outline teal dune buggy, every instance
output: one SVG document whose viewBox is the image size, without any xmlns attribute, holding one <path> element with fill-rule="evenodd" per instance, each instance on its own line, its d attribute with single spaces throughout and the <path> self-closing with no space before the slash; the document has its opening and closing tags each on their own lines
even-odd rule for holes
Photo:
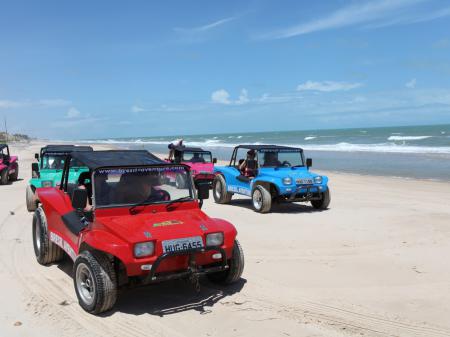
<svg viewBox="0 0 450 337">
<path fill-rule="evenodd" d="M 73 151 L 93 151 L 92 147 L 88 146 L 60 145 L 47 145 L 41 149 L 39 154 L 35 153 L 36 162 L 32 164 L 32 177 L 27 185 L 26 194 L 26 203 L 28 212 L 32 212 L 36 209 L 38 200 L 36 198 L 35 192 L 37 188 L 49 187 L 53 187 L 60 184 L 66 156 Z M 79 177 L 81 172 L 87 171 L 87 168 L 79 165 L 74 161 L 71 165 L 69 175 L 69 182 L 76 183 Z"/>
</svg>

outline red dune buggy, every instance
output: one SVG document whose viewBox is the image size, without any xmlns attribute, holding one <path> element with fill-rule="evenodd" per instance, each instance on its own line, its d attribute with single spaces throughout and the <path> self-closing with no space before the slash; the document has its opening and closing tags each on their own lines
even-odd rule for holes
<svg viewBox="0 0 450 337">
<path fill-rule="evenodd" d="M 211 281 L 226 284 L 233 283 L 240 279 L 244 266 L 243 250 L 236 239 L 237 232 L 234 226 L 224 220 L 210 218 L 200 209 L 201 201 L 210 195 L 207 185 L 198 184 L 198 192 L 194 189 L 188 166 L 178 164 L 170 164 L 145 151 L 95 151 L 91 152 L 72 152 L 66 159 L 60 186 L 36 189 L 41 205 L 36 209 L 33 219 L 33 242 L 37 262 L 47 264 L 60 260 L 65 252 L 74 262 L 73 272 L 74 286 L 81 307 L 88 312 L 97 314 L 111 309 L 116 301 L 118 289 L 124 285 L 137 284 L 144 285 L 179 278 L 189 278 L 198 289 L 200 275 L 207 275 Z M 74 159 L 90 169 L 81 173 L 77 184 L 69 183 L 69 167 Z M 176 188 L 166 177 L 173 173 L 182 175 L 187 183 L 183 189 Z"/>
</svg>

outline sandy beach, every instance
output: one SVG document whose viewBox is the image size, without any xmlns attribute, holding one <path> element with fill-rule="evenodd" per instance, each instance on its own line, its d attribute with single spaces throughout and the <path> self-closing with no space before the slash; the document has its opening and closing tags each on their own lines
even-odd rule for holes
<svg viewBox="0 0 450 337">
<path fill-rule="evenodd" d="M 419 180 L 320 172 L 329 175 L 332 197 L 330 210 L 314 211 L 309 205 L 293 204 L 284 205 L 265 215 L 255 213 L 251 208 L 249 199 L 234 198 L 230 205 L 216 205 L 212 198 L 206 201 L 203 209 L 209 216 L 226 219 L 236 225 L 245 254 L 246 263 L 242 282 L 230 288 L 219 288 L 205 281 L 198 295 L 187 282 L 179 281 L 123 291 L 114 310 L 100 316 L 91 316 L 78 306 L 71 276 L 72 263 L 68 260 L 45 268 L 36 262 L 32 245 L 31 228 L 32 214 L 27 212 L 25 204 L 25 189 L 31 174 L 31 164 L 42 143 L 34 142 L 30 144 L 10 144 L 11 152 L 20 156 L 20 181 L 0 187 L 0 333 L 2 337 L 23 336 L 243 336 L 450 336 L 450 183 Z"/>
</svg>

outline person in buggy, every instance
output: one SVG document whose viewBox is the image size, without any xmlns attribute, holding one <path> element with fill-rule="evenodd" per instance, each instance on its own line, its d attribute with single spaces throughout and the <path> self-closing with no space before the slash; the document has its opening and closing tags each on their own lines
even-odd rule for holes
<svg viewBox="0 0 450 337">
<path fill-rule="evenodd" d="M 251 149 L 251 150 L 247 151 L 247 158 L 239 164 L 239 170 L 241 171 L 242 175 L 248 178 L 253 178 L 255 177 L 258 166 L 258 164 L 256 160 L 256 154 L 255 150 Z"/>
</svg>

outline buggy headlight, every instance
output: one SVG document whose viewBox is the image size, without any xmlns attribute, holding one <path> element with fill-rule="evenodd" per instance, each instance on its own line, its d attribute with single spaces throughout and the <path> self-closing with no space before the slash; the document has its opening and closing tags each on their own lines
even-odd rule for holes
<svg viewBox="0 0 450 337">
<path fill-rule="evenodd" d="M 288 177 L 286 177 L 282 179 L 283 184 L 286 185 L 291 185 L 292 183 L 292 178 Z"/>
<path fill-rule="evenodd" d="M 42 187 L 52 187 L 53 185 L 53 181 L 49 180 L 44 180 L 46 181 L 42 181 Z"/>
<path fill-rule="evenodd" d="M 223 243 L 223 238 L 224 240 L 223 233 L 221 232 L 217 233 L 211 233 L 206 235 L 206 246 L 221 246 Z"/>
<path fill-rule="evenodd" d="M 152 240 L 151 242 L 147 242 L 139 243 L 135 244 L 134 249 L 134 256 L 138 258 L 153 255 L 154 251 L 154 243 Z"/>
<path fill-rule="evenodd" d="M 317 184 L 322 184 L 323 179 L 322 176 L 317 176 L 315 177 L 314 178 L 314 182 Z"/>
</svg>

